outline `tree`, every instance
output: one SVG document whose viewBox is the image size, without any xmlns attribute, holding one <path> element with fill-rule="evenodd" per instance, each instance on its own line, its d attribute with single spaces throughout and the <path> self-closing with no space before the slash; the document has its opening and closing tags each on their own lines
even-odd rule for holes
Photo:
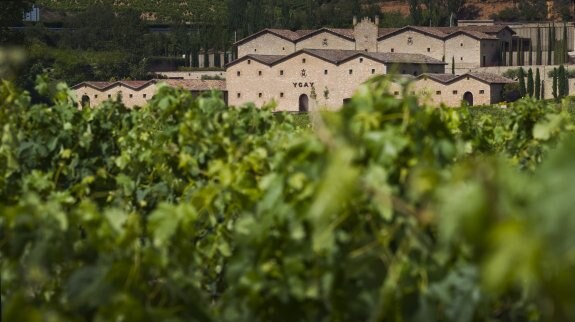
<svg viewBox="0 0 575 322">
<path fill-rule="evenodd" d="M 542 65 L 542 50 L 541 31 L 539 24 L 537 28 L 536 44 L 537 48 L 536 46 L 537 53 L 536 51 L 536 64 L 538 65 Z"/>
<path fill-rule="evenodd" d="M 455 60 L 453 55 L 452 58 L 452 67 L 451 65 L 452 74 L 455 74 Z"/>
<path fill-rule="evenodd" d="M 557 68 L 554 68 L 553 71 L 553 77 L 552 90 L 552 94 L 555 100 L 559 99 L 558 98 L 558 79 L 557 81 L 558 76 L 558 72 Z"/>
<path fill-rule="evenodd" d="M 540 98 L 541 100 L 541 85 L 540 72 L 538 67 L 536 70 L 535 81 L 535 85 L 534 83 L 535 89 L 535 98 L 539 100 Z"/>
<path fill-rule="evenodd" d="M 526 93 L 526 89 L 525 76 L 523 68 L 519 68 L 519 89 L 521 97 L 525 97 Z"/>
<path fill-rule="evenodd" d="M 566 74 L 565 69 L 563 65 L 560 65 L 558 72 L 558 97 L 561 98 L 565 97 L 566 93 Z"/>
<path fill-rule="evenodd" d="M 0 1 L 0 46 L 3 46 L 12 44 L 21 43 L 23 37 L 19 37 L 10 31 L 8 27 L 16 26 L 22 23 L 22 17 L 25 12 L 30 10 L 35 2 L 35 0 L 26 0 L 12 1 Z"/>
<path fill-rule="evenodd" d="M 527 81 L 527 94 L 530 96 L 528 97 L 533 97 L 534 93 L 534 77 L 533 73 L 532 68 L 529 68 L 528 72 Z"/>
</svg>

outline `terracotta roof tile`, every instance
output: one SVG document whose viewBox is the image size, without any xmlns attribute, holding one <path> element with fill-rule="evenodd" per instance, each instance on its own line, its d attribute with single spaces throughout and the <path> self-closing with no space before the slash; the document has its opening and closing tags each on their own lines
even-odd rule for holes
<svg viewBox="0 0 575 322">
<path fill-rule="evenodd" d="M 157 79 L 156 82 L 159 83 L 164 83 L 171 87 L 179 88 L 191 91 L 204 91 L 215 90 L 226 91 L 226 80 L 205 80 L 189 79 L 185 80 L 179 79 Z"/>
<path fill-rule="evenodd" d="M 103 89 L 108 87 L 114 84 L 114 82 L 110 82 L 92 81 L 86 81 L 75 86 L 86 85 L 99 89 Z"/>
<path fill-rule="evenodd" d="M 470 73 L 467 73 L 470 75 L 477 78 L 489 83 L 503 84 L 510 83 L 515 83 L 515 81 L 497 74 L 489 73 L 479 73 L 474 72 Z"/>
</svg>

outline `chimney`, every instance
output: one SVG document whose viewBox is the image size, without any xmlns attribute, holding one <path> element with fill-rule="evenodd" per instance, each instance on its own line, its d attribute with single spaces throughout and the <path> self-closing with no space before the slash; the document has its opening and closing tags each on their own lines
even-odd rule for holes
<svg viewBox="0 0 575 322">
<path fill-rule="evenodd" d="M 376 15 L 374 21 L 375 25 L 379 27 L 379 15 Z"/>
<path fill-rule="evenodd" d="M 354 26 L 357 25 L 357 17 L 355 16 L 353 16 L 353 24 Z"/>
</svg>

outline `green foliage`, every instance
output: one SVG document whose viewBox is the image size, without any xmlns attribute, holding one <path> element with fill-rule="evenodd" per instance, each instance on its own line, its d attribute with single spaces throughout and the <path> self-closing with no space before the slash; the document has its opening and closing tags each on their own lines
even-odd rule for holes
<svg viewBox="0 0 575 322">
<path fill-rule="evenodd" d="M 519 89 L 521 97 L 522 97 L 526 96 L 527 92 L 525 80 L 525 74 L 523 68 L 519 68 L 519 76 L 518 74 L 519 82 Z"/>
<path fill-rule="evenodd" d="M 543 101 L 521 100 L 507 110 L 487 108 L 448 109 L 420 106 L 416 97 L 396 98 L 382 81 L 365 84 L 342 110 L 312 116 L 313 131 L 303 124 L 308 115 L 273 114 L 271 107 L 226 107 L 217 92 L 194 99 L 190 93 L 162 86 L 148 106 L 130 111 L 117 102 L 106 102 L 102 106 L 78 110 L 65 84 L 53 89 L 40 77 L 36 90 L 49 98 L 50 104 L 32 104 L 29 96 L 4 80 L 0 87 L 0 261 L 2 319 L 8 321 L 112 321 L 120 318 L 129 321 L 476 321 L 499 319 L 510 321 L 567 321 L 575 319 L 571 304 L 575 299 L 572 250 L 574 244 L 572 212 L 573 178 L 572 117 L 561 108 Z"/>
</svg>

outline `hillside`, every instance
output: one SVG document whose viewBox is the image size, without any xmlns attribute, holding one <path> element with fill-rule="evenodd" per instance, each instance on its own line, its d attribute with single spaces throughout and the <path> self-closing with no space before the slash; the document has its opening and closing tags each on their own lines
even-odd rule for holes
<svg viewBox="0 0 575 322">
<path fill-rule="evenodd" d="M 515 1 L 509 0 L 467 0 L 465 2 L 467 7 L 472 7 L 478 10 L 478 19 L 489 19 L 489 17 L 502 11 L 509 8 L 513 8 Z M 379 4 L 383 12 L 389 12 L 398 11 L 405 15 L 409 15 L 409 1 L 405 0 L 394 0 L 390 1 L 384 1 Z"/>
</svg>

